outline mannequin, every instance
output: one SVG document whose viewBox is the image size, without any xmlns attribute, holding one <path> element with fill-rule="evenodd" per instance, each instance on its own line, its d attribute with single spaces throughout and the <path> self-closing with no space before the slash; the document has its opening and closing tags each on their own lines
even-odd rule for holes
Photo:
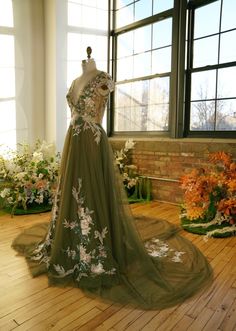
<svg viewBox="0 0 236 331">
<path fill-rule="evenodd" d="M 91 58 L 90 57 L 92 51 L 90 47 L 87 48 L 88 59 L 84 59 L 81 64 L 82 68 L 82 75 L 75 79 L 72 84 L 72 99 L 75 104 L 81 92 L 91 79 L 98 75 L 101 71 L 97 69 L 95 59 Z"/>
</svg>

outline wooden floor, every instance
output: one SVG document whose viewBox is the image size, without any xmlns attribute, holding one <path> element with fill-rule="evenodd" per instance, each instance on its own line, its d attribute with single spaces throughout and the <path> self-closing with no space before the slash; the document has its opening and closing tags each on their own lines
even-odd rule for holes
<svg viewBox="0 0 236 331">
<path fill-rule="evenodd" d="M 35 223 L 49 220 L 50 214 L 46 213 L 38 215 L 18 216 L 12 218 L 8 215 L 0 216 L 0 331 L 15 330 L 19 331 L 24 330 L 36 331 L 53 330 L 95 330 L 99 331 L 110 330 L 142 330 L 149 331 L 153 330 L 164 331 L 172 330 L 177 331 L 189 330 L 194 331 L 227 331 L 236 330 L 236 237 L 224 239 L 211 239 L 206 243 L 201 236 L 190 234 L 182 231 L 183 235 L 191 240 L 195 245 L 199 247 L 211 263 L 214 270 L 214 284 L 203 293 L 197 295 L 180 305 L 160 311 L 144 311 L 124 306 L 111 305 L 98 300 L 88 298 L 78 289 L 48 287 L 46 275 L 31 279 L 24 258 L 18 256 L 11 248 L 12 239 L 23 229 L 28 227 Z M 179 224 L 178 218 L 179 210 L 177 206 L 155 202 L 149 204 L 137 205 L 132 207 L 134 214 L 160 217 Z"/>
</svg>

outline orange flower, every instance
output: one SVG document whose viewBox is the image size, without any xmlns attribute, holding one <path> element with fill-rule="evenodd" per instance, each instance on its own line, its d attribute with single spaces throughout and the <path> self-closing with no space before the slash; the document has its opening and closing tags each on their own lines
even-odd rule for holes
<svg viewBox="0 0 236 331">
<path fill-rule="evenodd" d="M 236 198 L 231 198 L 227 199 L 223 199 L 219 202 L 218 206 L 218 210 L 226 215 L 230 216 L 235 215 L 236 215 Z"/>
<path fill-rule="evenodd" d="M 224 151 L 220 151 L 215 153 L 210 154 L 209 158 L 210 162 L 212 162 L 214 164 L 221 162 L 225 167 L 229 168 L 230 165 L 232 161 L 232 157 L 231 154 L 227 153 L 224 152 Z"/>
<path fill-rule="evenodd" d="M 205 210 L 201 207 L 190 207 L 192 208 L 187 208 L 187 218 L 191 220 L 192 220 L 203 217 L 203 216 L 205 212 Z"/>
<path fill-rule="evenodd" d="M 47 184 L 48 183 L 44 180 L 39 180 L 39 181 L 35 183 L 35 185 L 36 189 L 40 189 L 45 188 L 45 187 Z"/>
<path fill-rule="evenodd" d="M 236 163 L 232 162 L 230 165 L 230 167 L 229 167 L 231 172 L 235 173 L 236 175 Z"/>
<path fill-rule="evenodd" d="M 232 179 L 234 180 L 229 180 L 227 183 L 229 191 L 233 193 L 234 192 L 236 192 L 236 179 Z"/>
<path fill-rule="evenodd" d="M 187 216 L 190 219 L 204 217 L 204 215 L 208 210 L 212 198 L 216 197 L 214 203 L 216 208 L 223 214 L 230 216 L 228 220 L 232 218 L 236 223 L 236 198 L 231 196 L 236 192 L 236 163 L 232 161 L 231 155 L 224 152 L 218 152 L 216 153 L 212 153 L 209 158 L 212 164 L 208 164 L 206 167 L 192 170 L 192 171 L 181 178 L 181 187 L 184 191 L 184 206 L 186 210 Z M 219 202 L 217 201 L 221 195 L 227 197 Z"/>
</svg>

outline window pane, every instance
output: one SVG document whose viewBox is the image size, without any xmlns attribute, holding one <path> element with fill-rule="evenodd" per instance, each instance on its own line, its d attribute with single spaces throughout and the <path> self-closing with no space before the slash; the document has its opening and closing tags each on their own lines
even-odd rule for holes
<svg viewBox="0 0 236 331">
<path fill-rule="evenodd" d="M 133 57 L 128 57 L 118 60 L 117 61 L 117 78 L 118 82 L 120 80 L 130 79 L 133 78 Z"/>
<path fill-rule="evenodd" d="M 172 71 L 171 70 L 171 47 L 165 47 L 167 48 L 160 49 L 152 52 L 152 74 L 163 73 Z"/>
<path fill-rule="evenodd" d="M 230 32 L 229 32 L 221 34 L 220 55 L 220 63 L 235 61 L 236 61 L 236 31 L 232 31 Z"/>
<path fill-rule="evenodd" d="M 148 109 L 147 120 L 147 131 L 168 131 L 169 115 L 169 105 L 167 104 L 163 104 L 163 105 L 151 106 L 150 105 Z"/>
<path fill-rule="evenodd" d="M 220 1 L 219 0 L 215 2 L 196 9 L 195 14 L 194 34 L 194 38 L 198 38 L 204 36 L 205 36 L 219 32 L 220 12 Z"/>
<path fill-rule="evenodd" d="M 194 41 L 194 50 L 193 67 L 199 67 L 209 65 L 217 64 L 218 60 L 218 41 L 219 37 L 217 36 L 211 36 L 213 37 L 209 37 L 202 39 Z"/>
<path fill-rule="evenodd" d="M 76 60 L 80 59 L 81 60 L 86 57 L 85 56 L 86 52 L 86 48 L 82 48 L 81 46 L 82 40 L 82 34 L 76 33 L 68 33 L 67 38 L 67 59 L 70 60 Z"/>
<path fill-rule="evenodd" d="M 146 51 L 151 49 L 151 25 L 134 30 L 134 53 L 138 53 Z"/>
<path fill-rule="evenodd" d="M 134 78 L 139 77 L 146 76 L 151 74 L 151 52 L 147 52 L 149 53 L 144 53 L 134 56 L 134 71 L 133 69 L 134 74 L 133 76 Z"/>
<path fill-rule="evenodd" d="M 216 123 L 216 130 L 224 130 L 222 131 L 229 130 L 236 130 L 236 102 L 235 98 L 230 100 L 218 100 L 217 103 Z"/>
<path fill-rule="evenodd" d="M 128 5 L 134 1 L 135 0 L 116 0 L 116 9 L 118 9 L 127 5 Z"/>
<path fill-rule="evenodd" d="M 92 28 L 101 30 L 105 30 L 107 29 L 108 19 L 108 14 L 107 10 L 103 9 L 100 9 L 96 8 L 96 3 L 90 5 L 87 3 L 82 5 L 77 3 L 72 2 L 68 2 L 68 25 L 86 28 Z"/>
<path fill-rule="evenodd" d="M 224 31 L 229 29 L 236 28 L 236 21 L 235 17 L 236 9 L 236 2 L 231 0 L 223 0 L 222 14 L 221 31 Z"/>
<path fill-rule="evenodd" d="M 191 100 L 200 100 L 215 99 L 216 93 L 215 94 L 216 84 L 216 70 L 207 70 L 209 71 L 205 71 L 194 73 L 192 75 L 191 96 Z"/>
<path fill-rule="evenodd" d="M 14 67 L 15 63 L 14 56 L 14 36 L 8 35 L 0 35 L 0 49 L 1 47 L 0 56 L 0 68 L 3 67 Z"/>
<path fill-rule="evenodd" d="M 218 98 L 223 97 L 236 97 L 236 67 L 228 67 L 230 68 L 219 69 L 218 72 L 218 87 L 217 96 Z"/>
<path fill-rule="evenodd" d="M 169 102 L 169 84 L 170 80 L 169 77 L 157 77 L 159 78 L 155 78 L 150 81 L 150 90 L 149 101 L 150 105 L 154 106 L 164 104 L 168 104 Z"/>
<path fill-rule="evenodd" d="M 194 131 L 209 131 L 214 130 L 215 124 L 215 101 L 205 101 L 201 102 L 191 102 L 191 112 L 190 125 L 190 129 Z"/>
<path fill-rule="evenodd" d="M 172 41 L 172 20 L 173 19 L 169 18 L 162 21 L 153 24 L 153 49 L 165 46 L 171 45 Z"/>
<path fill-rule="evenodd" d="M 9 101 L 6 101 L 0 102 L 0 119 L 1 117 L 0 126 L 0 152 L 4 150 L 5 150 L 6 146 L 15 149 L 16 145 L 16 120 L 15 101 L 13 100 Z"/>
<path fill-rule="evenodd" d="M 4 98 L 13 97 L 15 96 L 15 70 L 12 68 L 0 68 L 0 98 Z"/>
<path fill-rule="evenodd" d="M 116 16 L 116 27 L 118 28 L 122 26 L 124 26 L 130 24 L 134 22 L 134 6 L 133 4 L 126 7 L 122 8 L 118 10 L 117 9 Z"/>
<path fill-rule="evenodd" d="M 116 88 L 116 98 L 115 121 L 115 131 L 163 131 L 168 130 L 169 106 L 169 77 L 158 78 L 119 85 Z"/>
<path fill-rule="evenodd" d="M 2 0 L 1 2 L 0 17 L 0 26 L 13 27 L 13 15 L 12 0 L 4 0 L 4 4 Z"/>
<path fill-rule="evenodd" d="M 125 84 L 118 84 L 116 87 L 116 103 L 117 109 L 123 107 L 128 107 L 128 109 L 131 105 L 131 93 L 132 83 L 127 83 Z"/>
<path fill-rule="evenodd" d="M 92 57 L 96 59 L 97 68 L 102 70 L 107 68 L 107 36 L 96 35 L 92 35 L 76 33 L 68 33 L 67 46 L 67 58 L 70 63 L 68 69 L 68 75 L 69 77 L 74 70 L 74 78 L 82 73 L 81 65 L 81 61 L 87 57 L 86 50 L 88 46 L 92 46 Z"/>
<path fill-rule="evenodd" d="M 171 0 L 153 0 L 153 14 L 156 14 L 169 9 L 173 8 L 173 2 L 175 1 Z"/>
<path fill-rule="evenodd" d="M 67 64 L 67 87 L 71 87 L 70 86 L 72 82 L 76 77 L 81 75 L 82 73 L 81 61 L 68 61 Z"/>
<path fill-rule="evenodd" d="M 141 0 L 135 3 L 135 21 L 137 21 L 143 19 L 152 15 L 152 0 Z"/>
<path fill-rule="evenodd" d="M 133 54 L 134 33 L 132 30 L 131 32 L 125 33 L 118 36 L 117 49 L 117 54 L 118 58 L 125 57 L 123 56 L 128 56 Z"/>
<path fill-rule="evenodd" d="M 150 82 L 149 106 L 148 121 L 147 126 L 148 124 L 148 130 L 164 131 L 168 131 L 169 115 L 169 77 L 165 77 L 159 78 L 152 79 Z"/>
</svg>

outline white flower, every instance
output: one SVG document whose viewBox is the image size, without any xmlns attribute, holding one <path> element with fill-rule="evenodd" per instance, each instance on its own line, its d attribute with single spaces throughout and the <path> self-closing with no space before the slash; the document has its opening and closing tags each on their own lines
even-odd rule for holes
<svg viewBox="0 0 236 331">
<path fill-rule="evenodd" d="M 66 251 L 69 258 L 70 257 L 73 259 L 75 259 L 76 255 L 76 251 L 75 250 L 71 250 L 69 246 Z"/>
<path fill-rule="evenodd" d="M 11 189 L 10 191 L 10 188 L 5 188 L 0 192 L 0 196 L 3 198 L 7 197 L 10 193 Z"/>
<path fill-rule="evenodd" d="M 127 151 L 133 148 L 135 144 L 136 143 L 132 140 L 134 139 L 129 139 L 125 142 L 125 146 L 124 150 Z"/>
<path fill-rule="evenodd" d="M 90 263 L 91 261 L 91 254 L 86 252 L 86 248 L 81 245 L 79 246 L 80 256 L 80 260 L 86 263 Z"/>
<path fill-rule="evenodd" d="M 167 252 L 169 249 L 168 245 L 164 245 L 160 247 L 160 251 L 165 252 Z"/>
<path fill-rule="evenodd" d="M 105 272 L 105 271 L 102 264 L 100 262 L 96 265 L 92 264 L 91 267 L 91 272 L 96 274 L 100 274 Z"/>
<path fill-rule="evenodd" d="M 44 157 L 49 158 L 53 156 L 54 154 L 55 156 L 55 145 L 52 143 L 48 143 L 45 141 L 43 141 L 39 149 L 38 148 L 38 152 L 43 154 Z"/>
<path fill-rule="evenodd" d="M 43 161 L 44 157 L 43 158 L 43 153 L 41 152 L 35 151 L 33 154 L 33 156 L 32 161 L 37 162 L 35 163 L 42 161 Z"/>
<path fill-rule="evenodd" d="M 82 219 L 80 223 L 82 232 L 82 235 L 88 235 L 90 231 L 91 227 L 90 229 L 90 219 L 91 219 L 89 215 L 87 218 Z"/>
<path fill-rule="evenodd" d="M 148 252 L 149 255 L 153 257 L 162 257 L 162 255 L 159 251 L 155 250 L 153 251 Z"/>
<path fill-rule="evenodd" d="M 22 181 L 20 180 L 24 180 L 23 179 L 27 174 L 27 172 L 20 172 L 16 174 L 15 177 L 16 179 Z"/>
<path fill-rule="evenodd" d="M 10 176 L 14 174 L 22 171 L 21 167 L 13 163 L 14 162 L 10 159 L 11 160 L 5 160 L 4 162 L 6 170 L 9 174 Z"/>
<path fill-rule="evenodd" d="M 75 221 L 71 222 L 69 222 L 65 219 L 63 224 L 65 228 L 67 228 L 74 229 L 77 225 Z"/>
<path fill-rule="evenodd" d="M 44 175 L 45 174 L 40 173 L 38 176 L 39 179 L 42 179 Z"/>
<path fill-rule="evenodd" d="M 7 198 L 7 202 L 10 204 L 14 203 L 13 202 L 13 198 L 12 197 L 8 197 L 10 198 Z"/>
<path fill-rule="evenodd" d="M 186 253 L 185 252 L 177 251 L 176 251 L 174 256 L 172 257 L 172 261 L 175 262 L 183 262 L 181 258 L 182 255 Z"/>
</svg>

